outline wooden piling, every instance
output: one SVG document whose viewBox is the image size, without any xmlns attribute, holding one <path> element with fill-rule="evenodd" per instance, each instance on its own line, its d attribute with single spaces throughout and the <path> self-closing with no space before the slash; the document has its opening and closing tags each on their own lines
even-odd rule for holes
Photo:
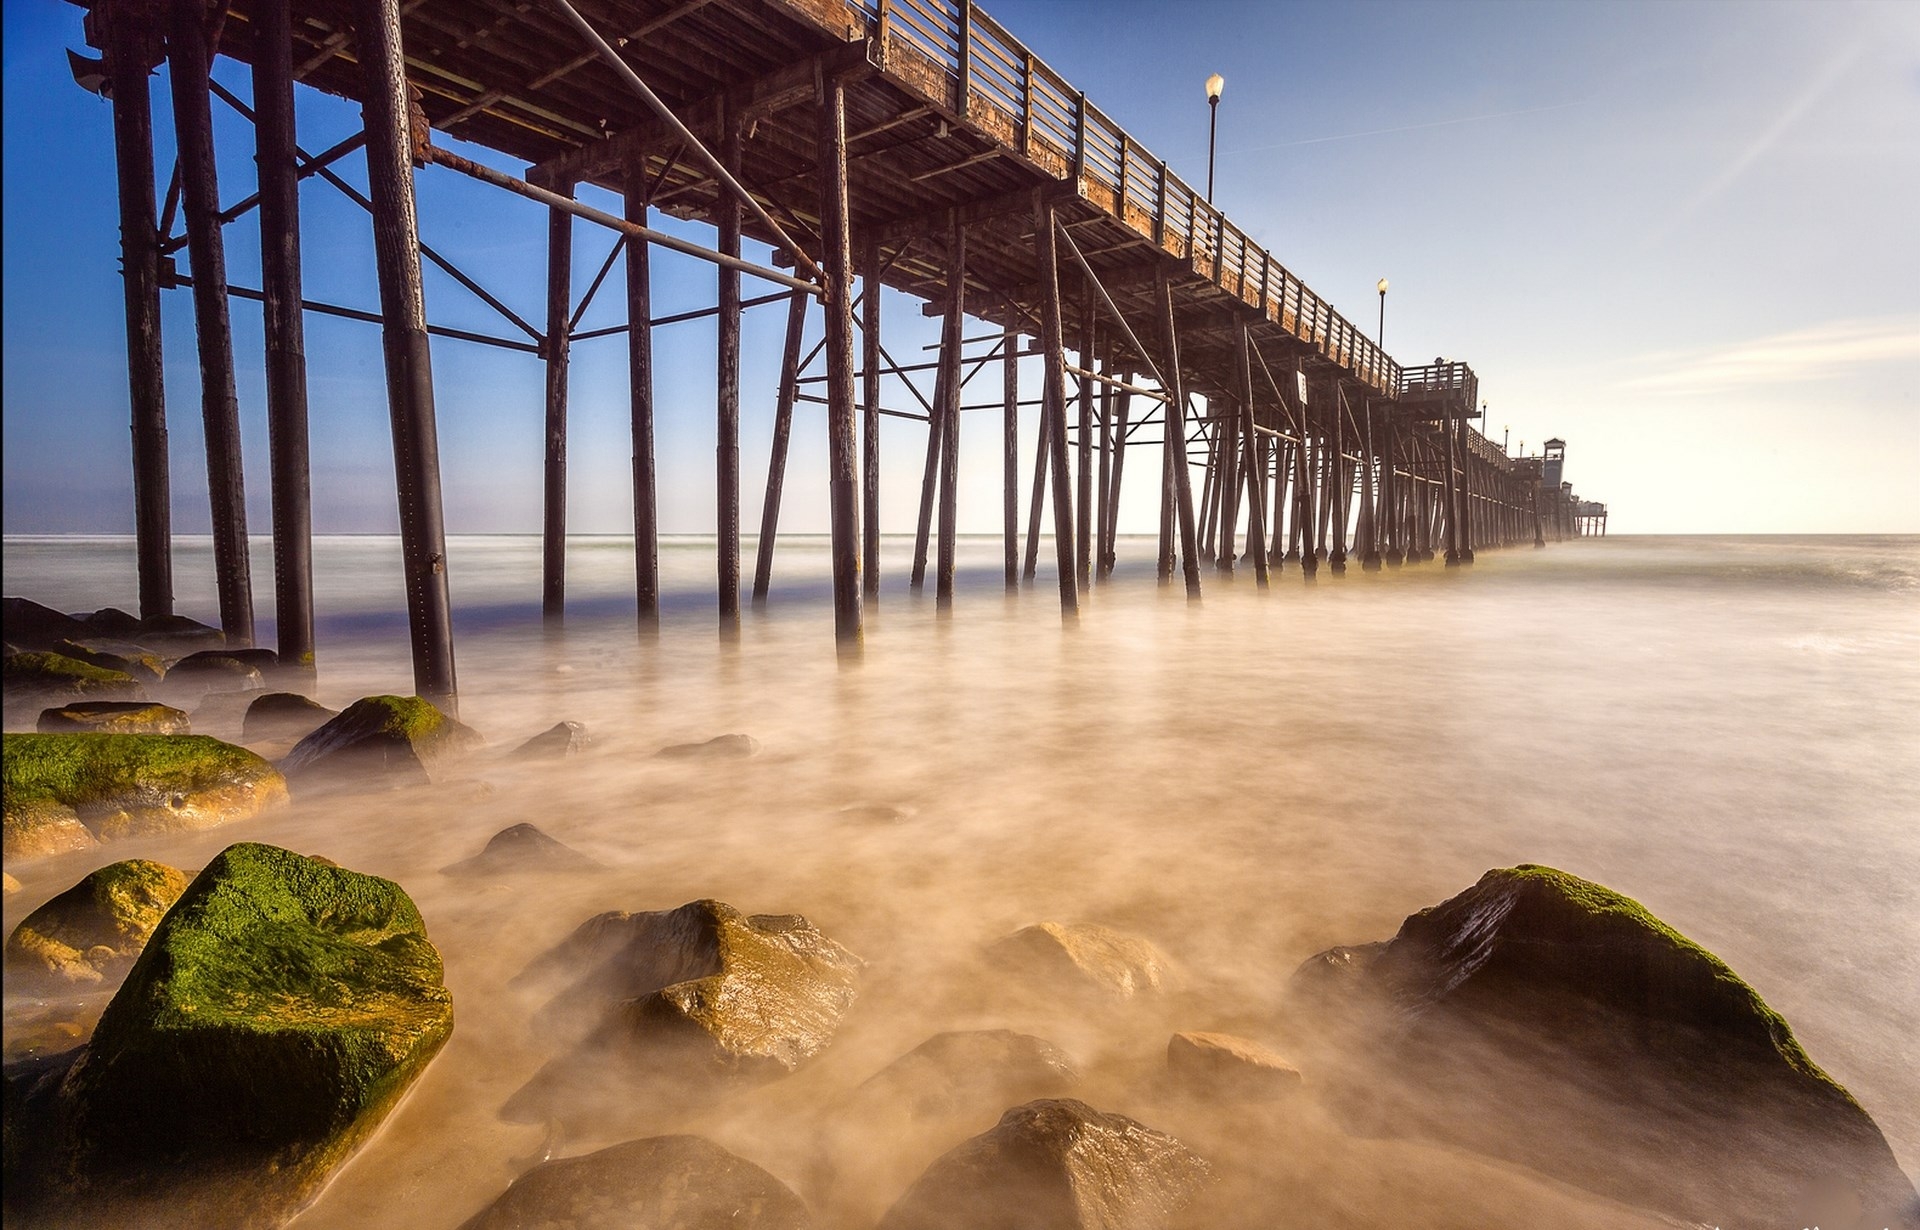
<svg viewBox="0 0 1920 1230">
<path fill-rule="evenodd" d="M 830 482 L 829 489 L 835 605 L 836 644 L 843 659 L 857 658 L 862 648 L 862 605 L 859 573 L 860 551 L 854 440 L 855 397 L 852 334 L 852 257 L 849 224 L 845 86 L 839 77 L 825 80 L 819 100 L 820 122 L 816 146 L 821 175 L 821 235 L 823 243 L 824 343 L 827 369 Z"/>
<path fill-rule="evenodd" d="M 740 498 L 739 475 L 741 301 L 741 274 L 737 268 L 718 266 L 717 425 L 716 461 L 718 620 L 722 640 L 737 639 L 740 629 Z M 740 258 L 744 207 L 737 194 L 722 192 L 719 202 L 719 252 L 735 259 Z M 743 134 L 737 116 L 723 115 L 719 157 L 725 170 L 737 179 L 741 167 Z"/>
<path fill-rule="evenodd" d="M 1163 359 L 1162 373 L 1167 400 L 1165 412 L 1172 470 L 1175 519 L 1178 525 L 1182 567 L 1189 601 L 1201 597 L 1198 550 L 1190 477 L 1185 452 L 1185 396 L 1171 286 L 1164 268 L 1156 267 L 1156 293 Z"/>
<path fill-rule="evenodd" d="M 1075 571 L 1079 588 L 1083 592 L 1091 589 L 1091 532 L 1093 527 L 1094 481 L 1092 457 L 1094 428 L 1093 424 L 1095 381 L 1091 376 L 1082 376 L 1079 382 L 1077 405 L 1078 422 L 1076 534 L 1074 548 Z M 1095 343 L 1095 293 L 1089 276 L 1083 289 L 1078 348 L 1083 371 L 1090 373 L 1096 371 Z"/>
<path fill-rule="evenodd" d="M 939 504 L 939 535 L 936 584 L 936 601 L 940 610 L 951 610 L 954 594 L 957 539 L 957 480 L 961 394 L 960 365 L 964 323 L 967 252 L 965 228 L 957 212 L 951 216 L 949 232 L 949 281 L 946 320 L 950 343 L 942 348 L 945 399 L 938 404 L 942 415 L 938 427 L 942 435 Z"/>
<path fill-rule="evenodd" d="M 1042 345 L 1046 374 L 1043 414 L 1052 422 L 1050 445 L 1056 554 L 1063 620 L 1077 620 L 1078 608 L 1075 568 L 1073 515 L 1066 434 L 1066 408 L 1064 340 L 1054 205 L 1037 198 L 1035 225 L 1037 268 L 1042 294 Z"/>
<path fill-rule="evenodd" d="M 554 207 L 548 217 L 546 333 L 544 338 L 545 396 L 543 477 L 542 616 L 548 624 L 558 624 L 564 620 L 566 533 L 566 468 L 570 339 L 573 214 Z M 553 189 L 570 198 L 574 194 L 573 184 L 556 184 Z"/>
<path fill-rule="evenodd" d="M 1003 357 L 1003 538 L 1006 588 L 1013 591 L 1019 586 L 1018 493 L 1018 334 L 1012 323 L 1003 327 L 1002 343 Z"/>
<path fill-rule="evenodd" d="M 800 354 L 808 295 L 797 290 L 790 293 L 782 362 L 776 399 L 776 410 L 757 546 L 752 601 L 757 608 L 765 605 L 770 588 L 771 570 L 776 542 L 795 400 L 797 395 Z"/>
<path fill-rule="evenodd" d="M 869 236 L 864 245 L 862 307 L 862 474 L 863 521 L 861 538 L 864 554 L 863 592 L 868 599 L 877 599 L 879 591 L 880 503 L 881 334 L 882 300 L 880 245 L 876 237 Z"/>
<path fill-rule="evenodd" d="M 1264 590 L 1269 584 L 1264 497 L 1264 473 L 1254 412 L 1250 352 L 1251 342 L 1245 321 L 1239 324 L 1236 340 L 1237 393 L 1240 401 L 1240 422 L 1244 454 L 1244 467 L 1248 498 L 1247 553 L 1252 557 L 1258 586 Z"/>
<path fill-rule="evenodd" d="M 657 632 L 659 624 L 659 570 L 653 392 L 653 373 L 649 241 L 629 234 L 625 248 L 628 326 L 629 379 L 638 625 L 642 636 Z M 649 174 L 644 157 L 631 158 L 625 170 L 623 218 L 644 227 L 648 221 Z"/>
</svg>

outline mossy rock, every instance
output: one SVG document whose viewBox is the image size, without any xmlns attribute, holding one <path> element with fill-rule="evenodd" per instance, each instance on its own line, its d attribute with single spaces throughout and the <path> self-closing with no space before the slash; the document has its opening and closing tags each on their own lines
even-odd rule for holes
<svg viewBox="0 0 1920 1230">
<path fill-rule="evenodd" d="M 75 1221 L 92 1209 L 110 1210 L 126 1224 L 211 1227 L 278 1225 L 300 1207 L 385 1116 L 450 1035 L 454 1018 L 439 956 L 412 901 L 398 885 L 263 844 L 229 846 L 196 877 L 159 925 L 83 1051 L 65 1072 L 47 1072 L 9 1096 L 8 1179 L 10 1202 Z"/>
<path fill-rule="evenodd" d="M 192 733 L 190 716 L 184 711 L 154 702 L 124 701 L 82 701 L 42 711 L 37 724 L 39 733 L 97 733 L 171 735 Z"/>
<path fill-rule="evenodd" d="M 1396 936 L 1350 973 L 1349 1016 L 1322 998 L 1342 1039 L 1371 1038 L 1362 1065 L 1383 1068 L 1410 1096 L 1389 1115 L 1392 1130 L 1433 1136 L 1514 1161 L 1602 1194 L 1694 1222 L 1736 1227 L 1802 1224 L 1812 1198 L 1838 1181 L 1849 1184 L 1874 1224 L 1897 1224 L 1916 1196 L 1876 1124 L 1852 1096 L 1810 1058 L 1785 1020 L 1724 962 L 1622 894 L 1559 870 L 1530 864 L 1489 871 L 1470 890 L 1407 918 Z M 1301 975 L 1327 990 L 1327 963 L 1315 957 Z"/>
<path fill-rule="evenodd" d="M 126 860 L 98 869 L 27 916 L 8 938 L 4 951 L 6 972 L 45 989 L 84 989 L 117 979 L 128 971 L 168 909 L 187 887 L 190 877 L 180 870 L 149 860 Z"/>
<path fill-rule="evenodd" d="M 97 839 L 107 841 L 138 835 L 198 830 L 250 817 L 287 801 L 286 782 L 279 772 L 256 754 L 205 736 L 98 734 L 10 734 L 3 739 L 6 857 L 31 857 L 36 842 L 63 824 L 68 812 Z"/>
<path fill-rule="evenodd" d="M 30 705 L 43 707 L 50 702 L 81 699 L 145 701 L 150 698 L 142 685 L 125 672 L 92 665 L 57 653 L 38 651 L 14 654 L 4 659 L 4 686 L 7 706 Z"/>
<path fill-rule="evenodd" d="M 991 946 L 989 956 L 1009 969 L 1041 985 L 1122 1000 L 1159 994 L 1171 984 L 1172 963 L 1149 941 L 1104 926 L 1047 922 L 1027 927 Z"/>
<path fill-rule="evenodd" d="M 519 1178 L 493 1204 L 462 1225 L 461 1230 L 810 1230 L 814 1223 L 798 1196 L 767 1171 L 700 1137 L 677 1135 L 631 1141 L 582 1156 L 544 1162 Z"/>
<path fill-rule="evenodd" d="M 339 711 L 330 709 L 299 693 L 287 692 L 269 692 L 252 699 L 244 713 L 242 737 L 250 741 L 265 741 L 304 738 L 338 715 Z"/>
<path fill-rule="evenodd" d="M 451 764 L 485 744 L 479 733 L 448 716 L 423 698 L 381 695 L 361 699 L 298 742 L 280 764 L 297 790 L 395 786 L 442 780 Z"/>
<path fill-rule="evenodd" d="M 1075 1099 L 1045 1099 L 1008 1110 L 994 1128 L 954 1148 L 934 1162 L 882 1219 L 878 1230 L 1167 1230 L 1209 1182 L 1212 1168 L 1177 1139 L 1120 1115 L 1103 1113 Z"/>
<path fill-rule="evenodd" d="M 144 685 L 159 683 L 166 673 L 166 664 L 159 655 L 139 645 L 111 640 L 93 640 L 87 641 L 63 640 L 52 647 L 53 651 L 69 658 L 106 669 L 121 671 Z"/>
<path fill-rule="evenodd" d="M 17 804 L 9 800 L 4 807 L 3 828 L 4 858 L 27 860 L 96 847 L 100 840 L 80 819 L 76 808 L 47 798 L 26 799 Z M 5 740 L 9 743 L 20 736 L 8 735 Z"/>
</svg>

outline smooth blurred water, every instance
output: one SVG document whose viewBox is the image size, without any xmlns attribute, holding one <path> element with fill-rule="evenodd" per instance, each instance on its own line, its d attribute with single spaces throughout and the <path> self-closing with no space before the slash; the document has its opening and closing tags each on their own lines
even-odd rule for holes
<svg viewBox="0 0 1920 1230">
<path fill-rule="evenodd" d="M 635 634 L 630 539 L 574 539 L 565 633 L 540 629 L 538 539 L 476 536 L 449 544 L 463 718 L 503 750 L 566 717 L 586 722 L 598 741 L 587 757 L 543 767 L 483 759 L 473 771 L 496 788 L 297 808 L 259 822 L 12 868 L 27 888 L 6 901 L 6 924 L 109 857 L 147 856 L 193 868 L 232 839 L 268 840 L 396 879 L 416 898 L 447 961 L 457 1034 L 408 1101 L 299 1225 L 451 1225 L 488 1201 L 541 1149 L 540 1129 L 498 1121 L 497 1109 L 554 1051 L 506 980 L 594 911 L 665 908 L 710 895 L 752 912 L 802 912 L 869 961 L 861 998 L 829 1053 L 796 1076 L 686 1124 L 616 1116 L 563 1153 L 657 1130 L 701 1130 L 793 1181 L 806 1170 L 806 1116 L 936 1030 L 1007 1025 L 1052 1036 L 1090 1069 L 1095 1104 L 1131 1113 L 1135 1077 L 1174 1028 L 1222 1028 L 1273 1039 L 1288 973 L 1316 950 L 1390 936 L 1404 915 L 1456 893 L 1490 866 L 1547 862 L 1625 892 L 1721 956 L 1789 1020 L 1811 1054 L 1872 1111 L 1911 1174 L 1920 1158 L 1920 537 L 1612 538 L 1482 554 L 1472 568 L 1277 575 L 1270 590 L 1208 571 L 1203 603 L 1154 585 L 1151 540 L 1121 540 L 1122 571 L 1063 629 L 1045 542 L 1037 584 L 1005 594 L 998 538 L 962 540 L 960 593 L 950 619 L 904 586 L 911 541 L 886 540 L 881 602 L 869 608 L 864 662 L 835 660 L 825 540 L 782 539 L 772 603 L 726 648 L 714 635 L 712 540 L 663 543 L 667 619 L 656 640 Z M 1148 936 L 1186 971 L 1178 994 L 1122 1019 L 1076 1023 L 1009 993 L 976 956 L 987 941 L 1041 920 L 1104 922 Z M 411 689 L 397 540 L 320 538 L 315 549 L 322 702 Z M 4 590 L 73 611 L 136 603 L 130 540 L 7 539 Z M 437 872 L 523 820 L 607 862 L 605 874 L 476 885 Z M 740 766 L 652 761 L 660 745 L 751 732 L 766 751 Z M 175 544 L 180 611 L 214 621 L 210 547 L 186 538 Z M 270 552 L 255 543 L 262 644 L 272 644 Z M 908 814 L 891 825 L 840 812 L 851 804 L 890 804 Z"/>
</svg>

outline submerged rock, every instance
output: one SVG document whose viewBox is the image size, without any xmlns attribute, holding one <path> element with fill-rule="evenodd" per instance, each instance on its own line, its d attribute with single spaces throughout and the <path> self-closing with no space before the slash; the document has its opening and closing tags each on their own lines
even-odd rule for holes
<svg viewBox="0 0 1920 1230">
<path fill-rule="evenodd" d="M 279 772 L 256 754 L 204 736 L 105 734 L 17 734 L 4 738 L 5 857 L 32 857 L 131 836 L 203 829 L 249 817 L 287 801 L 287 784 Z"/>
<path fill-rule="evenodd" d="M 1096 992 L 1120 999 L 1160 993 L 1169 981 L 1171 966 L 1165 955 L 1147 941 L 1101 925 L 1045 923 L 1027 927 L 991 946 L 989 956 L 1038 981 Z"/>
<path fill-rule="evenodd" d="M 303 695 L 291 692 L 269 692 L 250 699 L 244 715 L 242 737 L 250 741 L 298 740 L 318 729 L 340 712 L 325 707 Z"/>
<path fill-rule="evenodd" d="M 162 921 L 85 1048 L 61 1062 L 9 1074 L 6 1177 L 11 1212 L 18 1208 L 79 1223 L 93 1211 L 125 1225 L 204 1227 L 273 1226 L 287 1219 L 378 1124 L 449 1036 L 453 1016 L 439 958 L 410 899 L 397 885 L 262 844 L 230 846 L 200 873 Z"/>
<path fill-rule="evenodd" d="M 1412 1130 L 1515 1161 L 1581 1187 L 1692 1221 L 1739 1228 L 1813 1224 L 1815 1205 L 1836 1182 L 1849 1186 L 1873 1225 L 1902 1225 L 1915 1207 L 1915 1194 L 1869 1114 L 1807 1055 L 1784 1020 L 1724 963 L 1621 894 L 1552 868 L 1527 865 L 1489 872 L 1471 889 L 1411 917 L 1352 981 L 1351 1016 L 1331 1023 L 1349 1037 L 1356 1024 L 1371 1035 L 1370 1059 L 1386 1063 L 1390 1082 L 1415 1093 L 1385 1111 L 1395 1132 Z M 1302 971 L 1323 980 L 1328 962 L 1317 956 Z"/>
<path fill-rule="evenodd" d="M 43 710 L 36 726 L 40 733 L 107 733 L 164 735 L 192 733 L 190 716 L 184 711 L 154 702 L 126 701 L 79 701 L 60 707 Z"/>
<path fill-rule="evenodd" d="M 936 1160 L 881 1220 L 879 1230 L 1166 1230 L 1209 1180 L 1209 1166 L 1176 1139 L 1120 1115 L 1102 1113 L 1074 1099 L 1039 1100 L 1007 1111 L 994 1128 L 960 1145 Z"/>
<path fill-rule="evenodd" d="M 554 839 L 531 824 L 518 824 L 496 833 L 479 855 L 444 867 L 443 874 L 472 876 L 508 874 L 518 872 L 570 872 L 602 869 L 602 864 Z"/>
<path fill-rule="evenodd" d="M 532 759 L 560 759 L 583 752 L 592 742 L 584 723 L 569 720 L 561 722 L 521 744 L 512 754 L 515 758 Z"/>
<path fill-rule="evenodd" d="M 297 789 L 344 787 L 374 788 L 442 780 L 451 764 L 485 743 L 476 731 L 448 716 L 423 698 L 380 695 L 361 699 L 302 739 L 280 764 Z"/>
<path fill-rule="evenodd" d="M 126 860 L 98 869 L 27 916 L 8 938 L 4 949 L 6 973 L 46 988 L 82 989 L 121 977 L 132 965 L 168 909 L 188 886 L 189 875 L 170 866 L 145 860 Z"/>
<path fill-rule="evenodd" d="M 490 1206 L 465 1223 L 460 1230 L 811 1230 L 813 1223 L 799 1197 L 767 1171 L 698 1136 L 676 1135 L 631 1141 L 582 1156 L 545 1162 L 520 1177 Z"/>
<path fill-rule="evenodd" d="M 1223 1033 L 1207 1032 L 1180 1032 L 1170 1037 L 1167 1053 L 1168 1071 L 1194 1094 L 1212 1098 L 1257 1100 L 1286 1096 L 1301 1087 L 1300 1071 L 1277 1053 L 1259 1042 Z"/>
<path fill-rule="evenodd" d="M 974 1115 L 1044 1095 L 1062 1093 L 1079 1082 L 1079 1073 L 1064 1051 L 1044 1039 L 1010 1030 L 998 1029 L 938 1033 L 864 1082 L 849 1101 L 863 1114 L 897 1110 L 911 1119 Z"/>
<path fill-rule="evenodd" d="M 761 750 L 760 742 L 749 735 L 736 733 L 718 736 L 703 742 L 671 745 L 660 750 L 656 757 L 664 759 L 704 759 L 719 760 L 751 758 Z"/>
</svg>

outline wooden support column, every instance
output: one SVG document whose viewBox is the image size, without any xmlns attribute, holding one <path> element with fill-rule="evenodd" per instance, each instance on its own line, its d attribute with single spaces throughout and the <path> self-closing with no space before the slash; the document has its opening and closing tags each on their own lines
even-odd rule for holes
<svg viewBox="0 0 1920 1230">
<path fill-rule="evenodd" d="M 1130 389 L 1122 388 L 1116 394 L 1116 420 L 1111 433 L 1111 446 L 1113 450 L 1112 478 L 1108 496 L 1107 536 L 1102 557 L 1103 574 L 1110 577 L 1117 564 L 1117 526 L 1129 431 L 1130 405 L 1133 394 Z M 1128 386 L 1136 382 L 1136 374 L 1130 371 L 1123 371 L 1120 377 Z"/>
<path fill-rule="evenodd" d="M 1376 451 L 1372 397 L 1363 400 L 1364 430 L 1361 443 L 1361 466 L 1360 545 L 1363 571 L 1379 571 L 1382 566 L 1382 553 L 1380 547 L 1380 506 L 1382 497 L 1375 484 Z"/>
<path fill-rule="evenodd" d="M 1178 524 L 1182 566 L 1188 598 L 1196 601 L 1201 595 L 1198 551 L 1192 494 L 1185 448 L 1186 435 L 1185 396 L 1171 288 L 1164 269 L 1156 266 L 1156 293 L 1164 364 L 1165 392 L 1168 398 L 1165 410 L 1172 471 L 1175 518 Z"/>
<path fill-rule="evenodd" d="M 741 274 L 737 268 L 717 267 L 718 291 L 717 404 L 717 563 L 719 632 L 723 640 L 737 639 L 740 629 L 740 493 L 739 470 L 741 302 Z M 738 194 L 721 193 L 718 208 L 719 249 L 724 256 L 740 258 L 744 209 Z M 736 115 L 723 114 L 719 156 L 725 170 L 737 180 L 742 162 L 742 133 Z"/>
<path fill-rule="evenodd" d="M 102 43 L 111 90 L 126 331 L 139 600 L 141 618 L 173 615 L 170 518 L 170 481 L 160 311 L 161 236 L 158 231 L 149 72 L 160 57 L 161 33 L 140 4 L 98 6 L 99 24 L 89 26 L 89 35 Z"/>
<path fill-rule="evenodd" d="M 1075 569 L 1073 514 L 1066 433 L 1065 347 L 1058 265 L 1058 244 L 1053 204 L 1036 197 L 1036 241 L 1037 271 L 1042 291 L 1042 348 L 1047 372 L 1043 411 L 1052 423 L 1050 445 L 1056 553 L 1063 620 L 1076 620 L 1078 609 Z"/>
<path fill-rule="evenodd" d="M 1240 405 L 1231 405 L 1219 423 L 1220 443 L 1218 454 L 1219 473 L 1216 483 L 1219 510 L 1217 566 L 1220 571 L 1232 574 L 1236 560 L 1235 537 L 1239 519 L 1240 454 L 1241 450 L 1240 430 L 1242 411 Z"/>
<path fill-rule="evenodd" d="M 1047 410 L 1043 383 L 1042 408 L 1037 429 L 1036 448 L 1025 553 L 1023 565 L 1023 579 L 1030 583 L 1036 576 L 1043 503 L 1046 492 L 1046 478 L 1050 465 L 1052 440 L 1054 428 L 1053 417 Z"/>
<path fill-rule="evenodd" d="M 171 0 L 168 47 L 182 198 L 193 276 L 193 291 L 216 576 L 222 630 L 230 647 L 251 646 L 255 640 L 239 422 L 209 84 L 211 51 L 207 39 L 207 6 L 200 0 Z"/>
<path fill-rule="evenodd" d="M 1311 424 L 1311 407 L 1303 397 L 1299 415 L 1299 442 L 1295 449 L 1296 520 L 1299 531 L 1300 560 L 1304 574 L 1310 578 L 1317 573 L 1319 557 L 1315 545 L 1315 475 L 1313 439 Z M 1296 366 L 1296 389 L 1301 387 Z"/>
<path fill-rule="evenodd" d="M 863 510 L 862 541 L 864 556 L 863 592 L 867 598 L 877 599 L 879 591 L 880 499 L 881 340 L 881 302 L 882 298 L 880 246 L 876 237 L 869 236 L 865 244 L 862 307 L 862 490 Z"/>
<path fill-rule="evenodd" d="M 639 630 L 643 635 L 658 632 L 659 618 L 658 528 L 654 428 L 652 340 L 650 278 L 650 242 L 639 236 L 629 235 L 625 246 L 626 268 L 633 498 Z M 644 157 L 634 157 L 625 168 L 624 219 L 644 226 L 648 223 L 650 178 Z"/>
<path fill-rule="evenodd" d="M 377 264 L 416 692 L 451 715 L 458 716 L 435 411 L 415 209 L 409 86 L 405 77 L 398 0 L 355 0 L 357 55 L 363 75 L 362 90 L 368 173 Z"/>
<path fill-rule="evenodd" d="M 943 314 L 940 338 L 935 365 L 935 387 L 927 418 L 928 431 L 910 583 L 916 594 L 923 588 L 931 541 L 940 470 L 940 461 L 946 438 L 944 427 L 949 393 L 949 358 L 958 350 L 959 338 L 949 311 Z"/>
<path fill-rule="evenodd" d="M 1400 506 L 1400 498 L 1402 486 L 1398 473 L 1398 430 L 1389 414 L 1382 425 L 1383 454 L 1379 496 L 1385 541 L 1384 562 L 1390 568 L 1399 568 L 1403 561 Z"/>
<path fill-rule="evenodd" d="M 1170 583 L 1174 571 L 1175 503 L 1175 466 L 1184 462 L 1178 456 L 1184 452 L 1184 440 L 1176 438 L 1170 401 L 1163 403 L 1163 441 L 1156 570 L 1158 584 Z"/>
<path fill-rule="evenodd" d="M 1332 395 L 1329 400 L 1334 424 L 1331 440 L 1331 451 L 1328 461 L 1328 476 L 1331 522 L 1331 549 L 1328 557 L 1331 573 L 1336 576 L 1344 575 L 1347 557 L 1350 475 L 1346 460 L 1348 405 L 1342 385 L 1337 381 L 1331 385 Z"/>
<path fill-rule="evenodd" d="M 1449 568 L 1460 564 L 1460 543 L 1458 481 L 1456 474 L 1456 435 L 1454 419 L 1450 416 L 1441 422 L 1444 448 L 1445 563 Z"/>
<path fill-rule="evenodd" d="M 789 295 L 789 307 L 776 403 L 776 412 L 756 555 L 755 577 L 752 596 L 755 607 L 764 606 L 770 589 L 771 569 L 776 540 L 797 388 L 805 317 L 809 295 L 796 289 Z"/>
<path fill-rule="evenodd" d="M 573 214 L 558 208 L 549 209 L 546 334 L 542 344 L 545 363 L 545 407 L 542 566 L 542 614 L 545 621 L 554 625 L 564 621 L 566 530 L 566 465 L 570 339 Z M 570 198 L 575 193 L 572 183 L 553 184 L 554 190 Z"/>
<path fill-rule="evenodd" d="M 831 519 L 836 641 L 843 659 L 858 656 L 862 647 L 862 605 L 859 572 L 860 550 L 854 439 L 855 398 L 852 335 L 852 259 L 849 217 L 845 89 L 838 77 L 825 81 L 820 100 L 820 125 L 816 144 L 821 172 L 821 229 L 825 327 L 824 342 L 827 371 Z"/>
<path fill-rule="evenodd" d="M 1097 437 L 1097 512 L 1093 546 L 1093 579 L 1102 584 L 1107 578 L 1108 541 L 1111 527 L 1112 503 L 1111 496 L 1113 460 L 1112 416 L 1114 391 L 1111 385 L 1102 384 L 1098 391 L 1098 404 L 1095 412 Z M 1105 366 L 1107 375 L 1112 376 L 1114 369 L 1110 359 Z"/>
<path fill-rule="evenodd" d="M 957 479 L 961 393 L 961 351 L 963 342 L 967 256 L 965 228 L 957 212 L 950 218 L 949 247 L 950 283 L 946 322 L 951 342 L 942 349 L 945 400 L 940 403 L 942 436 L 939 502 L 939 535 L 936 582 L 936 599 L 939 610 L 951 610 L 954 592 L 957 538 Z"/>
<path fill-rule="evenodd" d="M 1207 441 L 1202 486 L 1198 509 L 1198 530 L 1200 541 L 1200 557 L 1203 562 L 1212 562 L 1218 557 L 1215 546 L 1218 499 L 1218 484 L 1220 444 L 1222 433 L 1218 423 L 1214 423 L 1210 434 L 1206 425 L 1201 428 L 1202 436 Z"/>
<path fill-rule="evenodd" d="M 1243 320 L 1239 325 L 1236 349 L 1237 385 L 1240 402 L 1245 477 L 1248 497 L 1247 553 L 1252 557 L 1258 586 L 1263 589 L 1270 585 L 1266 540 L 1266 517 L 1264 503 L 1264 470 L 1254 414 L 1250 351 L 1251 343 L 1247 326 Z"/>
<path fill-rule="evenodd" d="M 1089 376 L 1082 376 L 1079 383 L 1078 410 L 1076 534 L 1074 548 L 1075 570 L 1079 588 L 1084 592 L 1091 589 L 1093 509 L 1095 491 L 1092 456 L 1094 430 L 1093 419 L 1095 380 Z M 1095 353 L 1095 292 L 1091 285 L 1083 285 L 1082 310 L 1079 333 L 1079 352 L 1082 371 L 1097 371 Z"/>
<path fill-rule="evenodd" d="M 1019 584 L 1018 469 L 1018 333 L 1010 323 L 1004 327 L 1002 344 L 1003 354 L 1003 528 L 1006 588 L 1016 590 Z"/>
<path fill-rule="evenodd" d="M 260 210 L 261 253 L 272 508 L 278 661 L 284 666 L 311 674 L 315 668 L 308 407 L 302 307 L 300 233 L 293 91 L 290 0 L 263 0 L 255 7 L 256 45 L 252 70 Z"/>
<path fill-rule="evenodd" d="M 1475 508 L 1473 473 L 1475 459 L 1469 446 L 1469 419 L 1463 414 L 1455 424 L 1461 468 L 1458 480 L 1457 499 L 1460 512 L 1459 559 L 1462 564 L 1474 563 L 1473 549 Z"/>
</svg>

